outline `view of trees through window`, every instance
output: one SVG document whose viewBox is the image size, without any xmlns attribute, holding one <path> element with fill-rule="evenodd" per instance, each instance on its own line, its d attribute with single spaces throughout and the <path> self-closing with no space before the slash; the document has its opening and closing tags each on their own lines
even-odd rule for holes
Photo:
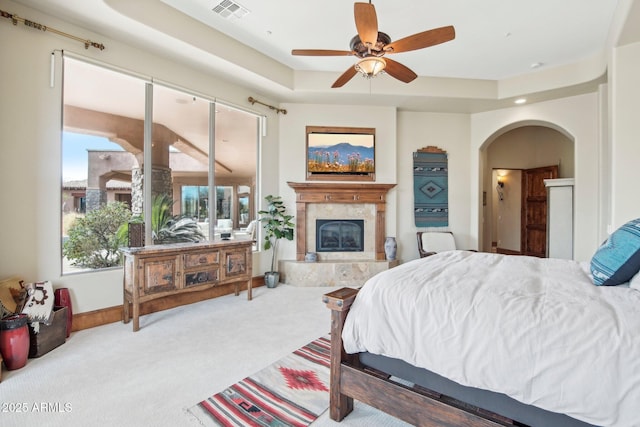
<svg viewBox="0 0 640 427">
<path fill-rule="evenodd" d="M 211 100 L 133 76 L 71 58 L 64 57 L 62 164 L 62 219 L 61 230 L 63 274 L 121 266 L 121 256 L 118 248 L 134 244 L 159 244 L 220 239 L 220 231 L 243 237 L 244 230 L 256 217 L 256 183 L 258 132 L 259 121 L 257 116 Z M 144 235 L 139 232 L 147 214 L 152 222 L 144 225 Z M 145 117 L 147 101 L 151 104 L 149 117 Z M 213 120 L 215 133 L 209 127 Z M 150 162 L 151 168 L 145 168 L 145 162 Z M 151 129 L 150 134 L 145 136 L 145 129 Z M 214 199 L 215 209 L 209 203 Z M 145 121 L 152 123 L 146 128 Z"/>
</svg>

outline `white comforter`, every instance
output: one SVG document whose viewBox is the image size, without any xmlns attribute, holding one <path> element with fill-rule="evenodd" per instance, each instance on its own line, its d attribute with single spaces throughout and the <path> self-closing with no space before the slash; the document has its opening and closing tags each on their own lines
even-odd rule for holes
<svg viewBox="0 0 640 427">
<path fill-rule="evenodd" d="M 371 278 L 360 291 L 347 317 L 342 337 L 347 353 L 366 351 L 401 359 L 411 364 L 428 369 L 461 384 L 504 393 L 522 402 L 601 426 L 640 426 L 640 292 L 626 287 L 595 287 L 580 263 L 574 261 L 456 251 L 452 251 L 409 262 Z"/>
</svg>

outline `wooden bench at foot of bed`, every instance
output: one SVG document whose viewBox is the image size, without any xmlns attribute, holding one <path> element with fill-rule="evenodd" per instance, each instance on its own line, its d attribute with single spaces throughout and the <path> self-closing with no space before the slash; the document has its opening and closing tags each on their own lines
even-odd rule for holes
<svg viewBox="0 0 640 427">
<path fill-rule="evenodd" d="M 363 367 L 359 362 L 358 355 L 349 355 L 343 350 L 342 331 L 347 314 L 359 290 L 351 288 L 341 288 L 323 296 L 323 301 L 331 311 L 331 359 L 330 382 L 330 418 L 339 422 L 353 410 L 353 398 L 414 425 L 424 427 L 480 427 L 514 425 L 512 420 L 449 398 L 418 386 L 410 387 L 391 380 L 389 375 Z"/>
</svg>

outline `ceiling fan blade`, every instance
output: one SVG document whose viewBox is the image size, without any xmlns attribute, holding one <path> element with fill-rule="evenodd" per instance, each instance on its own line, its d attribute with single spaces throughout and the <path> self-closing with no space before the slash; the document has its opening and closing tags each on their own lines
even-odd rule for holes
<svg viewBox="0 0 640 427">
<path fill-rule="evenodd" d="M 455 37 L 455 30 L 453 26 L 447 26 L 429 30 L 406 37 L 386 45 L 384 49 L 388 53 L 397 53 L 420 49 L 428 47 L 453 40 Z"/>
<path fill-rule="evenodd" d="M 356 71 L 355 66 L 351 66 L 333 83 L 332 88 L 337 88 L 341 87 L 345 84 L 357 74 L 357 69 Z"/>
<path fill-rule="evenodd" d="M 400 63 L 385 57 L 386 66 L 384 71 L 388 74 L 397 79 L 407 84 L 417 78 L 417 74 L 407 67 Z"/>
<path fill-rule="evenodd" d="M 310 49 L 295 49 L 291 51 L 292 55 L 305 56 L 349 56 L 354 54 L 354 51 L 334 50 Z"/>
<path fill-rule="evenodd" d="M 354 5 L 354 12 L 355 22 L 359 38 L 365 46 L 375 46 L 378 38 L 378 27 L 377 16 L 374 5 L 369 3 L 362 3 L 356 2 Z"/>
</svg>

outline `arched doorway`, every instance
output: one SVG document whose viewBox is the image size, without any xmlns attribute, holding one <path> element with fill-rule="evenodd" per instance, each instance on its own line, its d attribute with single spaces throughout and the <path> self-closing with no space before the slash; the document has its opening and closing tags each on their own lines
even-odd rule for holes
<svg viewBox="0 0 640 427">
<path fill-rule="evenodd" d="M 482 212 L 480 249 L 487 252 L 494 251 L 502 245 L 503 253 L 519 253 L 522 242 L 521 235 L 523 224 L 521 220 L 522 214 L 522 172 L 536 168 L 558 165 L 558 178 L 572 178 L 575 174 L 575 155 L 574 138 L 563 129 L 551 123 L 538 121 L 524 121 L 510 124 L 497 131 L 483 143 L 480 149 L 480 158 L 484 160 L 480 170 L 482 186 Z M 498 174 L 503 174 L 501 185 L 498 181 Z"/>
</svg>

